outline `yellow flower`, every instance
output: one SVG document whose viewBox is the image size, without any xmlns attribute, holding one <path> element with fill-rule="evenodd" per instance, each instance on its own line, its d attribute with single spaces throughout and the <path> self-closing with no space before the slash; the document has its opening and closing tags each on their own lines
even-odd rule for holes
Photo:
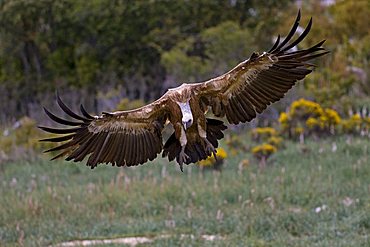
<svg viewBox="0 0 370 247">
<path fill-rule="evenodd" d="M 323 114 L 323 110 L 321 106 L 318 103 L 303 99 L 298 99 L 300 100 L 295 101 L 291 104 L 291 108 L 289 113 L 291 117 L 301 117 L 306 115 L 313 116 L 311 115 L 318 116 L 319 116 Z"/>
<path fill-rule="evenodd" d="M 366 117 L 364 118 L 363 119 L 363 120 L 365 124 L 369 129 L 370 125 L 370 117 Z"/>
<path fill-rule="evenodd" d="M 264 139 L 266 139 L 272 136 L 276 136 L 277 135 L 277 131 L 273 128 L 269 127 L 265 127 L 263 128 L 256 128 L 252 130 L 252 137 L 257 140 Z"/>
<path fill-rule="evenodd" d="M 211 159 L 211 157 L 210 155 L 207 159 L 199 161 L 198 164 L 198 165 L 203 166 L 212 166 L 214 163 L 212 160 L 213 157 L 213 161 L 214 159 L 213 155 Z"/>
<path fill-rule="evenodd" d="M 267 140 L 268 144 L 275 146 L 275 147 L 279 147 L 281 144 L 283 140 L 281 137 L 273 136 L 271 137 Z"/>
<path fill-rule="evenodd" d="M 198 164 L 201 166 L 211 166 L 215 164 L 216 162 L 216 160 L 213 155 L 209 156 L 208 155 L 207 159 L 199 161 Z M 218 148 L 216 154 L 218 160 L 223 160 L 227 158 L 228 156 L 227 152 L 222 148 Z"/>
<path fill-rule="evenodd" d="M 256 146 L 252 149 L 252 153 L 255 155 L 270 155 L 276 152 L 277 150 L 278 149 L 274 146 L 270 144 L 264 143 L 264 144 Z"/>
<path fill-rule="evenodd" d="M 318 119 L 311 117 L 309 117 L 306 121 L 306 126 L 310 129 L 312 129 L 318 126 L 319 126 L 319 122 Z"/>
<path fill-rule="evenodd" d="M 321 117 L 320 115 L 319 121 L 319 125 L 322 130 L 323 128 L 324 130 L 325 126 L 329 125 L 328 121 L 330 120 L 324 115 L 322 115 Z"/>
<path fill-rule="evenodd" d="M 216 158 L 224 159 L 228 157 L 228 155 L 226 151 L 224 151 L 226 150 L 222 148 L 218 148 L 217 151 L 216 156 L 218 157 Z"/>
<path fill-rule="evenodd" d="M 339 115 L 336 111 L 332 109 L 326 108 L 325 110 L 325 114 L 328 119 L 330 125 L 336 125 L 340 123 L 341 119 Z"/>
<path fill-rule="evenodd" d="M 288 124 L 289 118 L 287 113 L 283 112 L 282 113 L 281 112 L 278 120 L 280 124 Z"/>
<path fill-rule="evenodd" d="M 345 132 L 352 132 L 359 131 L 361 127 L 362 123 L 362 119 L 360 115 L 358 113 L 353 115 L 348 119 L 345 119 L 341 121 L 342 130 Z"/>
<path fill-rule="evenodd" d="M 301 135 L 304 131 L 304 128 L 300 127 L 296 127 L 295 129 L 294 127 L 294 132 L 299 135 L 300 133 Z"/>
<path fill-rule="evenodd" d="M 357 124 L 361 124 L 361 116 L 357 113 L 353 115 L 352 115 L 350 119 L 350 121 L 351 121 Z"/>
</svg>

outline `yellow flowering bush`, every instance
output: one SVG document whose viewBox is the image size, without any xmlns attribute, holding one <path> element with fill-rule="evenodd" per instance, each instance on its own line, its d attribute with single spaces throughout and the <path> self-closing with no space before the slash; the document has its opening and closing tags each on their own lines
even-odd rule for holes
<svg viewBox="0 0 370 247">
<path fill-rule="evenodd" d="M 370 117 L 366 117 L 362 119 L 364 120 L 363 121 L 366 129 L 369 130 L 370 128 Z"/>
<path fill-rule="evenodd" d="M 227 135 L 225 139 L 226 139 L 225 142 L 229 149 L 231 154 L 233 155 L 237 155 L 239 152 L 243 152 L 247 151 L 247 149 L 245 145 L 242 141 L 239 135 Z"/>
<path fill-rule="evenodd" d="M 370 117 L 366 117 L 362 120 L 364 120 L 365 124 L 370 125 Z"/>
<path fill-rule="evenodd" d="M 271 136 L 271 137 L 267 139 L 267 143 L 276 147 L 279 148 L 283 146 L 282 143 L 283 145 L 283 138 L 276 136 Z"/>
<path fill-rule="evenodd" d="M 353 115 L 348 119 L 342 120 L 341 124 L 342 130 L 345 133 L 352 133 L 352 134 L 360 131 L 362 126 L 362 123 L 365 122 L 366 124 L 366 120 L 364 121 L 362 119 L 359 113 Z"/>
<path fill-rule="evenodd" d="M 323 108 L 317 103 L 303 99 L 301 99 L 292 103 L 288 112 L 283 112 L 280 114 L 279 121 L 282 133 L 288 134 L 289 138 L 293 138 L 302 137 L 309 135 L 319 136 L 339 133 L 368 135 L 370 131 L 370 117 L 363 112 L 361 116 L 359 113 L 352 114 L 349 118 L 345 119 L 341 118 L 338 112 L 330 108 Z"/>
<path fill-rule="evenodd" d="M 265 169 L 267 160 L 272 154 L 277 152 L 277 148 L 276 147 L 272 145 L 267 143 L 263 143 L 263 144 L 253 147 L 252 150 L 253 155 L 258 161 L 259 159 L 259 165 L 260 169 Z"/>
<path fill-rule="evenodd" d="M 293 129 L 293 133 L 296 135 L 300 135 L 304 133 L 304 128 L 302 127 L 296 127 Z"/>
<path fill-rule="evenodd" d="M 273 136 L 277 136 L 278 133 L 276 129 L 269 127 L 265 127 L 261 128 L 256 128 L 251 131 L 253 140 L 257 141 L 266 140 L 271 137 Z"/>
<path fill-rule="evenodd" d="M 319 118 L 318 121 L 320 130 L 325 131 L 329 131 L 330 133 L 334 133 L 336 126 L 338 126 L 341 121 L 341 119 L 339 115 L 336 111 L 332 109 L 326 108 L 323 113 Z"/>
<path fill-rule="evenodd" d="M 16 122 L 13 126 L 5 129 L 0 132 L 0 149 L 4 156 L 8 157 L 8 160 L 28 159 L 32 159 L 36 157 L 35 150 L 41 151 L 41 150 L 50 148 L 54 145 L 51 143 L 39 142 L 39 139 L 42 139 L 46 134 L 42 132 L 36 127 L 36 121 L 28 117 L 23 117 Z"/>
<path fill-rule="evenodd" d="M 276 152 L 277 152 L 277 148 L 271 144 L 263 143 L 262 145 L 254 146 L 256 147 L 252 148 L 252 152 L 254 156 L 259 157 L 263 156 L 268 157 L 272 154 Z"/>
<path fill-rule="evenodd" d="M 309 117 L 306 121 L 306 125 L 309 129 L 313 129 L 319 127 L 320 125 L 319 121 L 318 119 L 313 117 Z"/>
<path fill-rule="evenodd" d="M 332 125 L 338 125 L 340 123 L 341 119 L 339 115 L 335 110 L 328 108 L 325 109 L 325 114 L 328 119 L 329 124 Z"/>
<path fill-rule="evenodd" d="M 323 108 L 317 103 L 305 99 L 301 99 L 292 103 L 290 109 L 286 114 L 285 112 L 280 114 L 279 123 L 280 121 L 282 132 L 288 133 L 289 137 L 293 138 L 304 135 L 313 134 L 320 135 L 329 133 L 334 134 L 335 130 L 339 125 L 341 121 L 339 114 L 335 110 L 328 108 Z"/>
<path fill-rule="evenodd" d="M 281 112 L 278 120 L 281 125 L 288 125 L 289 121 L 289 118 L 287 113 L 285 112 Z"/>
<path fill-rule="evenodd" d="M 212 168 L 216 170 L 220 170 L 224 161 L 228 156 L 226 150 L 220 147 L 219 149 L 218 147 L 216 151 L 217 161 L 213 155 L 209 156 L 207 159 L 199 161 L 198 164 L 200 166 L 203 168 L 207 167 Z"/>
<path fill-rule="evenodd" d="M 293 102 L 289 113 L 292 118 L 297 118 L 313 116 L 320 116 L 323 114 L 323 110 L 321 106 L 318 103 L 311 101 L 303 99 L 299 99 L 299 100 Z"/>
</svg>

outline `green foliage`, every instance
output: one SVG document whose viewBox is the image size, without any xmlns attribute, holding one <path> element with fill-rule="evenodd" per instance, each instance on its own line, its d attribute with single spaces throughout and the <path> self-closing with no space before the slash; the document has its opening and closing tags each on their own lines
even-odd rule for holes
<svg viewBox="0 0 370 247">
<path fill-rule="evenodd" d="M 243 60 L 247 59 L 253 51 L 262 52 L 269 48 L 277 34 L 286 35 L 296 15 L 297 9 L 291 0 L 250 1 L 240 0 L 230 1 L 198 0 L 180 1 L 113 1 L 93 0 L 89 1 L 77 0 L 54 1 L 50 0 L 2 0 L 0 4 L 0 93 L 0 101 L 9 103 L 0 105 L 0 122 L 7 122 L 32 113 L 35 104 L 49 104 L 47 95 L 53 94 L 56 88 L 62 91 L 77 91 L 76 95 L 89 95 L 87 109 L 102 110 L 98 106 L 99 92 L 115 89 L 121 90 L 124 96 L 131 100 L 139 98 L 146 102 L 155 100 L 169 87 L 176 86 L 183 82 L 200 81 L 224 73 Z M 307 23 L 308 19 L 313 15 L 314 24 L 310 34 L 302 43 L 300 47 L 307 47 L 316 43 L 322 39 L 326 39 L 325 47 L 332 52 L 326 58 L 313 62 L 319 65 L 315 72 L 308 76 L 300 93 L 301 97 L 314 97 L 316 101 L 326 107 L 333 107 L 341 112 L 346 112 L 350 108 L 369 104 L 368 95 L 370 94 L 369 73 L 370 35 L 368 26 L 370 13 L 369 1 L 339 1 L 327 6 L 320 0 L 302 2 L 302 23 Z"/>
<path fill-rule="evenodd" d="M 356 76 L 347 69 L 348 63 L 346 56 L 339 51 L 332 55 L 332 59 L 333 63 L 328 68 L 323 68 L 309 76 L 305 81 L 305 85 L 308 91 L 314 95 L 316 101 L 326 107 L 334 106 L 344 111 L 348 109 L 352 104 L 352 100 L 351 100 L 353 93 L 351 93 L 353 86 L 358 83 Z"/>
<path fill-rule="evenodd" d="M 336 4 L 333 5 L 330 9 L 333 15 L 334 19 L 336 32 L 338 32 L 337 35 L 341 35 L 344 41 L 350 39 L 360 39 L 368 35 L 370 31 L 369 28 L 368 23 L 370 23 L 370 18 L 369 14 L 370 6 L 370 2 L 366 1 L 361 1 L 351 0 L 349 1 L 340 1 Z"/>
<path fill-rule="evenodd" d="M 144 105 L 146 103 L 139 99 L 137 100 L 130 100 L 127 98 L 123 98 L 119 103 L 116 108 L 118 111 L 129 110 L 135 109 L 140 107 Z"/>
<path fill-rule="evenodd" d="M 168 72 L 168 76 L 178 81 L 199 81 L 208 77 L 220 75 L 241 61 L 246 59 L 255 49 L 253 38 L 249 30 L 241 27 L 237 22 L 227 21 L 216 26 L 206 29 L 200 33 L 199 38 L 189 38 L 180 43 L 167 52 L 162 53 L 161 62 Z"/>
<path fill-rule="evenodd" d="M 0 165 L 11 162 L 20 161 L 33 161 L 38 158 L 40 153 L 45 150 L 56 146 L 52 143 L 39 142 L 40 139 L 46 138 L 47 134 L 38 129 L 37 125 L 35 120 L 28 117 L 23 117 L 17 121 L 13 126 L 8 128 L 0 129 Z"/>
<path fill-rule="evenodd" d="M 145 101 L 155 100 L 168 87 L 176 84 L 162 86 L 162 82 L 169 76 L 176 74 L 183 81 L 196 80 L 220 73 L 247 57 L 252 49 L 250 42 L 250 31 L 243 27 L 250 19 L 259 20 L 267 15 L 263 11 L 251 14 L 248 10 L 252 8 L 258 10 L 264 7 L 257 1 L 215 1 L 211 0 L 199 1 L 134 1 L 129 3 L 125 1 L 111 1 L 93 0 L 89 1 L 73 0 L 53 1 L 5 0 L 0 2 L 0 90 L 7 92 L 0 100 L 13 102 L 6 108 L 0 105 L 1 119 L 7 120 L 29 114 L 29 104 L 45 100 L 45 93 L 54 92 L 56 88 L 66 90 L 78 90 L 79 94 L 89 94 L 93 103 L 97 96 L 95 92 L 102 88 L 123 87 L 129 99 L 140 98 Z M 269 5 L 276 9 L 287 5 L 290 1 L 269 1 Z M 190 44 L 190 56 L 180 48 L 184 42 Z M 165 64 L 172 64 L 166 72 L 162 60 L 171 60 Z M 207 56 L 215 62 L 203 65 Z"/>
<path fill-rule="evenodd" d="M 186 54 L 193 49 L 193 38 L 190 38 L 178 44 L 178 45 L 169 51 L 162 54 L 161 61 L 164 67 L 169 71 L 176 81 L 185 81 L 187 80 L 198 81 L 210 70 L 204 62 L 203 62 L 201 57 L 197 56 L 189 56 Z"/>
</svg>

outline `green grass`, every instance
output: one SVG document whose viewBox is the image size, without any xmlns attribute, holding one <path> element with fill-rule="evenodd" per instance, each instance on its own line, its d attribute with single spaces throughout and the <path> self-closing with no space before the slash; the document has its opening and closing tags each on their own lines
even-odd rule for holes
<svg viewBox="0 0 370 247">
<path fill-rule="evenodd" d="M 368 139 L 354 138 L 349 141 L 345 138 L 329 139 L 318 142 L 308 141 L 304 149 L 296 143 L 288 142 L 286 148 L 278 152 L 271 158 L 269 167 L 263 172 L 259 171 L 255 160 L 248 154 L 228 158 L 221 174 L 214 172 L 201 172 L 195 165 L 185 167 L 185 172 L 181 173 L 176 165 L 161 159 L 144 166 L 126 169 L 104 166 L 91 170 L 83 165 L 64 162 L 51 162 L 44 160 L 33 163 L 14 163 L 5 165 L 0 173 L 0 245 L 10 245 L 40 246 L 78 239 L 93 239 L 114 238 L 128 236 L 146 236 L 153 237 L 168 233 L 172 237 L 155 240 L 151 245 L 158 246 L 302 246 L 370 246 L 370 143 Z M 214 241 L 206 241 L 200 238 L 204 234 L 223 236 L 222 240 Z M 237 165 L 243 158 L 248 158 L 251 164 L 240 172 Z M 324 206 L 328 207 L 319 213 L 315 213 L 315 208 Z M 347 207 L 343 202 L 346 198 L 353 203 Z M 193 234 L 194 238 L 180 236 L 182 234 Z M 336 152 L 331 151 L 334 142 L 337 146 Z"/>
</svg>

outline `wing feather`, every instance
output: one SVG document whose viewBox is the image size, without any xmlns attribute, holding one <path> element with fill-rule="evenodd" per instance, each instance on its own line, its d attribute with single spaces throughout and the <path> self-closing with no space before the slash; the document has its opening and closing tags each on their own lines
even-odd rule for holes
<svg viewBox="0 0 370 247">
<path fill-rule="evenodd" d="M 324 55 L 328 53 L 322 46 L 326 40 L 321 41 L 310 48 L 294 51 L 289 50 L 296 46 L 307 36 L 311 29 L 312 25 L 312 17 L 309 21 L 305 29 L 295 40 L 291 41 L 299 25 L 301 15 L 299 11 L 296 19 L 290 31 L 284 40 L 280 44 L 280 34 L 270 50 L 260 55 L 253 53 L 251 57 L 238 65 L 227 73 L 221 76 L 202 83 L 192 84 L 197 90 L 203 103 L 211 107 L 212 111 L 216 116 L 221 117 L 225 116 L 231 124 L 235 124 L 252 120 L 256 115 L 266 109 L 268 105 L 281 99 L 286 93 L 297 81 L 302 79 L 313 71 L 314 64 L 308 63 L 308 61 Z"/>
<path fill-rule="evenodd" d="M 126 164 L 126 160 L 124 160 L 128 158 L 129 151 L 128 148 L 129 147 L 128 142 L 128 135 L 126 134 L 122 134 L 118 136 L 117 141 L 117 146 L 115 146 L 115 150 L 113 154 L 113 160 L 115 160 L 117 164 L 117 166 L 125 166 Z"/>
<path fill-rule="evenodd" d="M 244 96 L 244 94 L 236 94 L 236 97 L 237 99 L 241 104 L 247 115 L 247 117 L 246 121 L 249 121 L 253 119 L 256 115 L 256 114 L 253 108 L 251 108 L 252 104 L 250 102 L 247 97 Z"/>
<path fill-rule="evenodd" d="M 57 93 L 57 102 L 61 109 L 68 115 L 79 121 L 72 121 L 60 118 L 46 109 L 45 112 L 53 121 L 66 126 L 73 126 L 73 128 L 59 128 L 39 126 L 40 129 L 60 136 L 41 140 L 41 141 L 56 142 L 60 144 L 55 147 L 51 148 L 44 152 L 61 152 L 52 159 L 66 156 L 66 160 L 81 161 L 87 157 L 88 159 L 86 164 L 92 168 L 96 167 L 100 163 L 108 163 L 119 166 L 133 166 L 145 163 L 148 159 L 153 160 L 163 148 L 162 139 L 162 132 L 167 116 L 167 110 L 164 106 L 166 101 L 164 97 L 148 105 L 135 110 L 105 113 L 101 116 L 91 116 L 81 104 L 80 109 L 82 115 L 77 114 L 64 104 Z"/>
</svg>

